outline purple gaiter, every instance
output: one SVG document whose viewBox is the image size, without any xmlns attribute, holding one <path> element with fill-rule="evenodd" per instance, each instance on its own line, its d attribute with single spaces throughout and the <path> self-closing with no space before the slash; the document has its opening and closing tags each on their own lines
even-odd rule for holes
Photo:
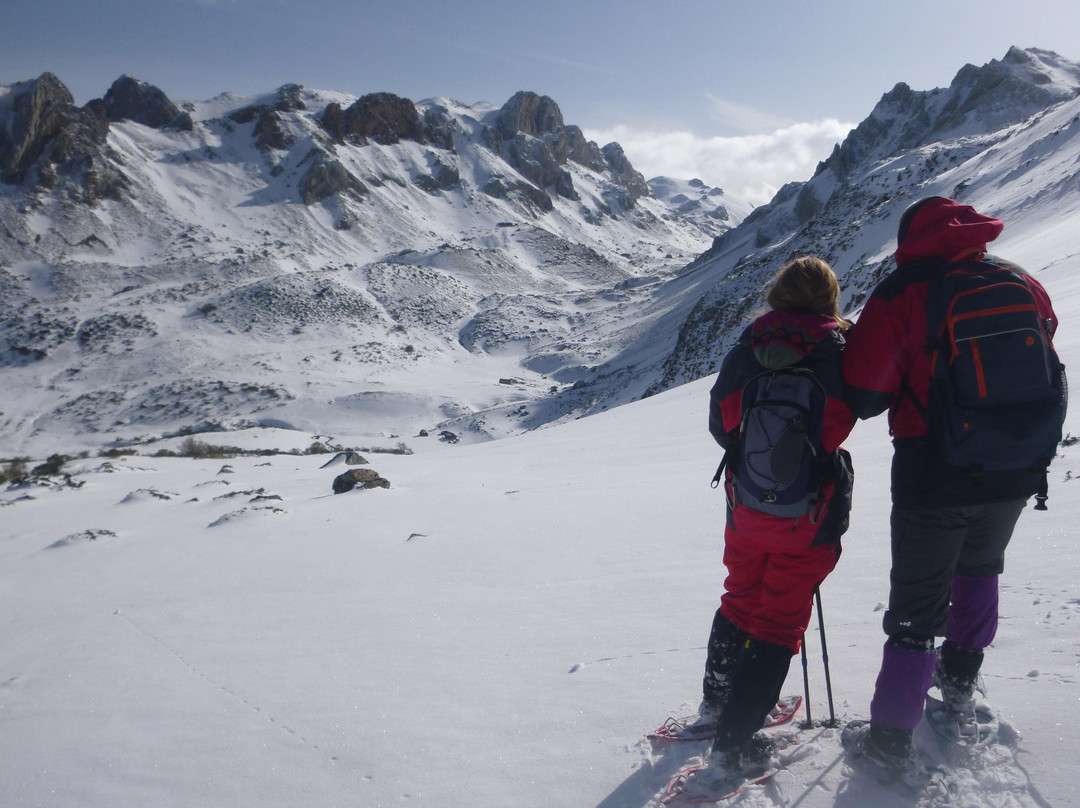
<svg viewBox="0 0 1080 808">
<path fill-rule="evenodd" d="M 882 666 L 877 679 L 870 712 L 872 724 L 889 729 L 914 729 L 922 717 L 926 694 L 931 684 L 936 664 L 936 654 L 932 651 L 921 651 L 887 642 L 884 648 Z"/>
<path fill-rule="evenodd" d="M 950 610 L 945 637 L 951 643 L 966 650 L 981 651 L 994 640 L 998 624 L 998 576 L 975 576 L 955 575 L 952 581 Z"/>
</svg>

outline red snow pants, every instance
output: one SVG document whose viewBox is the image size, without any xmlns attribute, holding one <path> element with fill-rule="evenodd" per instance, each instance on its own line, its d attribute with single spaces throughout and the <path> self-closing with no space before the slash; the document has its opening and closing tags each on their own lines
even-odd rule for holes
<svg viewBox="0 0 1080 808">
<path fill-rule="evenodd" d="M 737 532 L 729 526 L 725 532 L 724 563 L 728 571 L 720 608 L 722 614 L 738 628 L 747 632 L 751 638 L 787 647 L 797 652 L 811 616 L 814 590 L 834 568 L 840 555 L 840 544 L 827 544 L 815 547 L 805 546 L 806 540 L 797 536 L 769 537 L 756 532 Z"/>
</svg>

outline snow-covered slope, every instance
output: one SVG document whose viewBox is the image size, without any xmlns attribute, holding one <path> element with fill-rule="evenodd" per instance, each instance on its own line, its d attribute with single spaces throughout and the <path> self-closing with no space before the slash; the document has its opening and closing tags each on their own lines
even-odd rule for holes
<svg viewBox="0 0 1080 808">
<path fill-rule="evenodd" d="M 444 446 L 407 438 L 414 455 L 363 453 L 392 487 L 331 495 L 331 482 L 347 465 L 323 467 L 332 454 L 203 460 L 152 457 L 162 444 L 145 446 L 139 456 L 74 460 L 62 466 L 76 484 L 0 490 L 0 805 L 80 808 L 138 805 L 231 808 L 408 804 L 452 808 L 489 804 L 535 808 L 649 808 L 673 770 L 705 747 L 654 747 L 642 737 L 670 715 L 686 714 L 698 704 L 708 628 L 722 589 L 723 497 L 708 486 L 718 453 L 705 427 L 708 379 L 591 418 L 483 444 Z M 1077 767 L 1070 709 L 1080 698 L 1076 581 L 1080 556 L 1073 534 L 1080 510 L 1071 488 L 1080 470 L 1080 447 L 1073 445 L 1052 466 L 1050 511 L 1024 513 L 1002 579 L 1002 624 L 984 667 L 992 702 L 1010 729 L 1006 743 L 953 766 L 951 799 L 937 802 L 885 789 L 845 761 L 836 729 L 802 731 L 802 756 L 767 788 L 753 788 L 732 804 L 743 808 L 936 805 L 1041 808 L 1073 804 Z M 852 525 L 839 566 L 822 588 L 836 714 L 841 721 L 867 716 L 883 638 L 879 624 L 888 586 L 888 435 L 883 419 L 860 425 L 850 442 L 858 477 Z M 1061 346 L 1067 360 L 1080 350 L 1077 273 L 1060 264 L 1040 273 L 1062 313 Z M 199 437 L 254 449 L 306 450 L 313 440 L 360 448 L 363 438 L 254 430 Z M 828 717 L 817 628 L 808 633 L 812 714 Z M 802 692 L 801 669 L 795 660 L 785 690 Z M 917 742 L 934 748 L 922 726 Z"/>
<path fill-rule="evenodd" d="M 470 414 L 472 434 L 500 434 L 521 429 L 520 405 L 589 378 L 673 303 L 656 292 L 669 277 L 747 211 L 737 200 L 723 216 L 681 215 L 674 205 L 652 196 L 616 143 L 600 148 L 567 124 L 552 100 L 521 92 L 501 108 L 436 99 L 415 103 L 379 95 L 360 99 L 289 85 L 260 98 L 223 97 L 187 105 L 169 125 L 151 126 L 125 118 L 86 132 L 87 110 L 74 110 L 36 161 L 0 188 L 0 372 L 10 393 L 0 406 L 1 454 L 74 432 L 127 441 L 206 423 L 227 427 L 254 421 L 287 423 L 306 430 L 361 423 L 370 434 L 411 433 Z M 11 87 L 0 99 L 0 129 L 18 135 L 21 113 L 13 95 L 47 87 L 57 99 L 43 106 L 41 129 L 66 91 L 54 77 Z M 496 423 L 483 426 L 483 410 L 509 404 Z M 72 159 L 67 141 L 82 143 L 86 156 Z"/>
<path fill-rule="evenodd" d="M 744 219 L 751 212 L 752 207 L 742 200 L 730 199 L 723 189 L 710 186 L 697 178 L 685 180 L 661 176 L 649 180 L 648 185 L 653 196 L 668 203 L 683 217 L 702 223 L 705 229 L 714 229 L 716 221 L 733 226 Z"/>
</svg>

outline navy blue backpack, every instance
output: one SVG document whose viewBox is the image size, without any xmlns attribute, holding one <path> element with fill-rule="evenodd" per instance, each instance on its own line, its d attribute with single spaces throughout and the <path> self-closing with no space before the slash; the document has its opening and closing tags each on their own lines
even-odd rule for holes
<svg viewBox="0 0 1080 808">
<path fill-rule="evenodd" d="M 932 278 L 927 300 L 927 351 L 931 354 L 932 364 L 929 398 L 924 414 L 933 440 L 948 463 L 975 471 L 991 470 L 1047 469 L 1061 439 L 1067 396 L 1064 368 L 1052 346 L 1049 323 L 1041 317 L 1033 292 L 1018 271 L 988 261 L 947 264 Z"/>
<path fill-rule="evenodd" d="M 768 370 L 751 378 L 742 390 L 742 415 L 737 463 L 732 468 L 736 502 L 777 517 L 799 517 L 809 513 L 814 520 L 823 505 L 819 491 L 823 481 L 826 458 L 821 443 L 827 396 L 822 384 L 809 369 L 795 367 Z"/>
</svg>

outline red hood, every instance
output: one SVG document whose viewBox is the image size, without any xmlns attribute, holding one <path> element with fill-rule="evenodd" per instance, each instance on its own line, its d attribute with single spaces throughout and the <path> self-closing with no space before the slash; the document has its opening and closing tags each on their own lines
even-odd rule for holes
<svg viewBox="0 0 1080 808">
<path fill-rule="evenodd" d="M 902 235 L 894 257 L 898 266 L 923 258 L 936 257 L 950 259 L 972 251 L 985 252 L 987 243 L 997 238 L 1004 228 L 1003 222 L 977 212 L 974 208 L 943 197 L 933 197 L 921 204 L 915 212 Z"/>
<path fill-rule="evenodd" d="M 771 369 L 794 365 L 832 335 L 839 326 L 835 319 L 824 315 L 802 312 L 773 310 L 762 315 L 752 323 L 750 330 L 751 346 L 755 357 L 762 366 Z"/>
</svg>

